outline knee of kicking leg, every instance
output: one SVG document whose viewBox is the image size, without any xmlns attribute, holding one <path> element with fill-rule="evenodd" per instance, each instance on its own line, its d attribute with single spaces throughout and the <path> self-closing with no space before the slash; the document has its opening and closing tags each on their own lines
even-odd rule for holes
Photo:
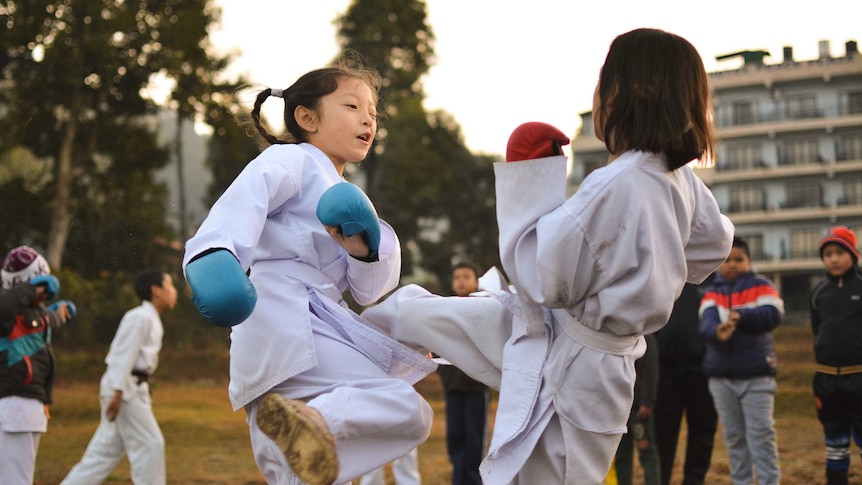
<svg viewBox="0 0 862 485">
<path fill-rule="evenodd" d="M 402 424 L 399 428 L 404 436 L 415 441 L 415 445 L 417 446 L 427 440 L 430 435 L 433 416 L 433 410 L 424 398 L 416 392 L 412 399 L 403 401 L 404 406 L 403 413 L 404 418 Z"/>
</svg>

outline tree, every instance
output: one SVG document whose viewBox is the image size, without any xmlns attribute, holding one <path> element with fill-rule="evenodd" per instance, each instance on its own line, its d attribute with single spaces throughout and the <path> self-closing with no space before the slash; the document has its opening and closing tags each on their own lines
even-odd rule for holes
<svg viewBox="0 0 862 485">
<path fill-rule="evenodd" d="M 422 0 L 355 0 L 344 15 L 337 20 L 342 49 L 358 51 L 369 66 L 378 70 L 383 78 L 382 100 L 383 112 L 374 149 L 360 167 L 366 179 L 366 190 L 382 218 L 394 225 L 404 249 L 403 274 L 414 276 L 422 272 L 433 274 L 439 283 L 447 285 L 452 262 L 459 259 L 470 259 L 485 267 L 498 264 L 492 157 L 472 155 L 464 145 L 459 125 L 446 112 L 427 113 L 422 104 L 424 97 L 421 80 L 434 60 L 433 34 L 426 20 L 426 6 Z"/>
<path fill-rule="evenodd" d="M 178 107 L 186 117 L 199 92 L 185 85 L 194 75 L 207 80 L 223 64 L 209 56 L 206 28 L 218 15 L 208 0 L 141 0 L 134 2 L 106 2 L 99 0 L 0 0 L 0 22 L 6 29 L 0 41 L 0 66 L 3 82 L 0 86 L 0 127 L 7 136 L 0 146 L 0 154 L 11 149 L 13 144 L 30 150 L 35 157 L 52 160 L 54 185 L 41 194 L 51 200 L 46 256 L 51 265 L 59 269 L 76 220 L 88 226 L 79 216 L 100 208 L 94 199 L 110 197 L 101 190 L 141 189 L 146 201 L 138 204 L 159 212 L 156 188 L 152 187 L 152 171 L 168 162 L 167 153 L 156 148 L 154 131 L 138 119 L 155 111 L 156 105 L 142 93 L 157 73 L 176 80 Z M 149 214 L 140 225 L 126 218 L 126 222 L 144 228 L 144 240 L 151 241 L 156 231 L 167 230 L 164 224 L 149 225 L 156 219 Z M 124 180 L 111 180 L 117 173 L 130 177 Z M 115 233 L 117 244 L 127 238 Z M 101 210 L 109 208 L 111 204 L 102 203 Z M 139 154 L 153 156 L 144 160 Z"/>
<path fill-rule="evenodd" d="M 212 205 L 236 177 L 249 161 L 258 155 L 261 149 L 249 129 L 241 120 L 244 115 L 244 109 L 228 89 L 222 89 L 210 98 L 205 114 L 206 123 L 214 128 L 213 135 L 208 142 L 207 164 L 212 172 L 213 180 L 209 190 L 209 195 L 208 205 Z M 235 87 L 242 85 L 241 80 Z"/>
</svg>

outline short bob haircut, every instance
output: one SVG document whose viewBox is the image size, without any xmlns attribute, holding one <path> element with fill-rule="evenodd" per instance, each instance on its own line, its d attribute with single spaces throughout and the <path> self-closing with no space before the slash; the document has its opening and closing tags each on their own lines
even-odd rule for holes
<svg viewBox="0 0 862 485">
<path fill-rule="evenodd" d="M 666 155 L 669 170 L 674 170 L 696 159 L 710 165 L 714 152 L 714 139 L 711 117 L 710 93 L 707 76 L 701 57 L 691 43 L 679 36 L 657 29 L 636 29 L 618 36 L 612 43 L 601 71 L 599 82 L 600 110 L 605 116 L 603 136 L 609 153 L 616 154 L 629 150 L 638 150 Z M 613 98 L 613 105 L 608 109 L 607 102 Z"/>
</svg>

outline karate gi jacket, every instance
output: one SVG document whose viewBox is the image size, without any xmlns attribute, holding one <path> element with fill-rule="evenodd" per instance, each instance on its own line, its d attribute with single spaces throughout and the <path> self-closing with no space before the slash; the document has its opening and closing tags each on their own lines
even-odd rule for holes
<svg viewBox="0 0 862 485">
<path fill-rule="evenodd" d="M 573 197 L 565 198 L 566 158 L 561 156 L 533 160 L 495 164 L 497 212 L 501 261 L 514 289 L 513 296 L 498 293 L 513 313 L 512 334 L 504 348 L 499 402 L 491 448 L 481 468 L 485 484 L 509 484 L 524 464 L 554 413 L 558 414 L 563 427 L 572 426 L 595 433 L 624 433 L 633 397 L 634 361 L 644 353 L 643 334 L 655 332 L 665 324 L 686 282 L 700 283 L 719 267 L 729 254 L 734 228 L 729 219 L 722 215 L 712 194 L 688 165 L 669 172 L 663 156 L 632 150 L 587 176 Z M 579 452 L 575 443 L 565 454 L 570 457 Z"/>
<path fill-rule="evenodd" d="M 310 303 L 323 308 L 316 316 L 335 326 L 384 370 L 413 384 L 435 370 L 436 365 L 423 355 L 398 343 L 365 322 L 347 307 L 341 296 L 349 287 L 358 304 L 369 305 L 398 285 L 401 267 L 400 244 L 393 229 L 382 221 L 379 261 L 368 263 L 349 256 L 328 234 L 315 215 L 320 196 L 333 185 L 344 181 L 326 155 L 310 143 L 271 145 L 246 166 L 215 204 L 194 236 L 187 242 L 183 268 L 195 256 L 210 248 L 225 248 L 237 257 L 243 269 L 251 269 L 250 278 L 259 296 L 255 308 L 246 321 L 232 327 L 229 396 L 234 409 L 239 409 L 265 393 L 274 386 L 319 364 L 313 342 Z"/>
</svg>

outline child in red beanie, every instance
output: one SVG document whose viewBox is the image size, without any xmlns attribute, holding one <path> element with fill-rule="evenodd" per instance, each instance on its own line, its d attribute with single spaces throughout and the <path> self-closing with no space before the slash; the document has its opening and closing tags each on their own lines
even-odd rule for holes
<svg viewBox="0 0 862 485">
<path fill-rule="evenodd" d="M 858 447 L 862 448 L 862 353 L 859 349 L 862 341 L 862 278 L 857 267 L 859 254 L 855 232 L 846 226 L 835 226 L 822 238 L 820 245 L 820 254 L 827 272 L 827 278 L 813 290 L 810 302 L 811 308 L 811 324 L 815 337 L 814 350 L 817 365 L 813 383 L 817 414 L 824 431 L 826 450 L 826 471 L 827 485 L 846 485 L 848 481 L 851 435 Z"/>
</svg>

